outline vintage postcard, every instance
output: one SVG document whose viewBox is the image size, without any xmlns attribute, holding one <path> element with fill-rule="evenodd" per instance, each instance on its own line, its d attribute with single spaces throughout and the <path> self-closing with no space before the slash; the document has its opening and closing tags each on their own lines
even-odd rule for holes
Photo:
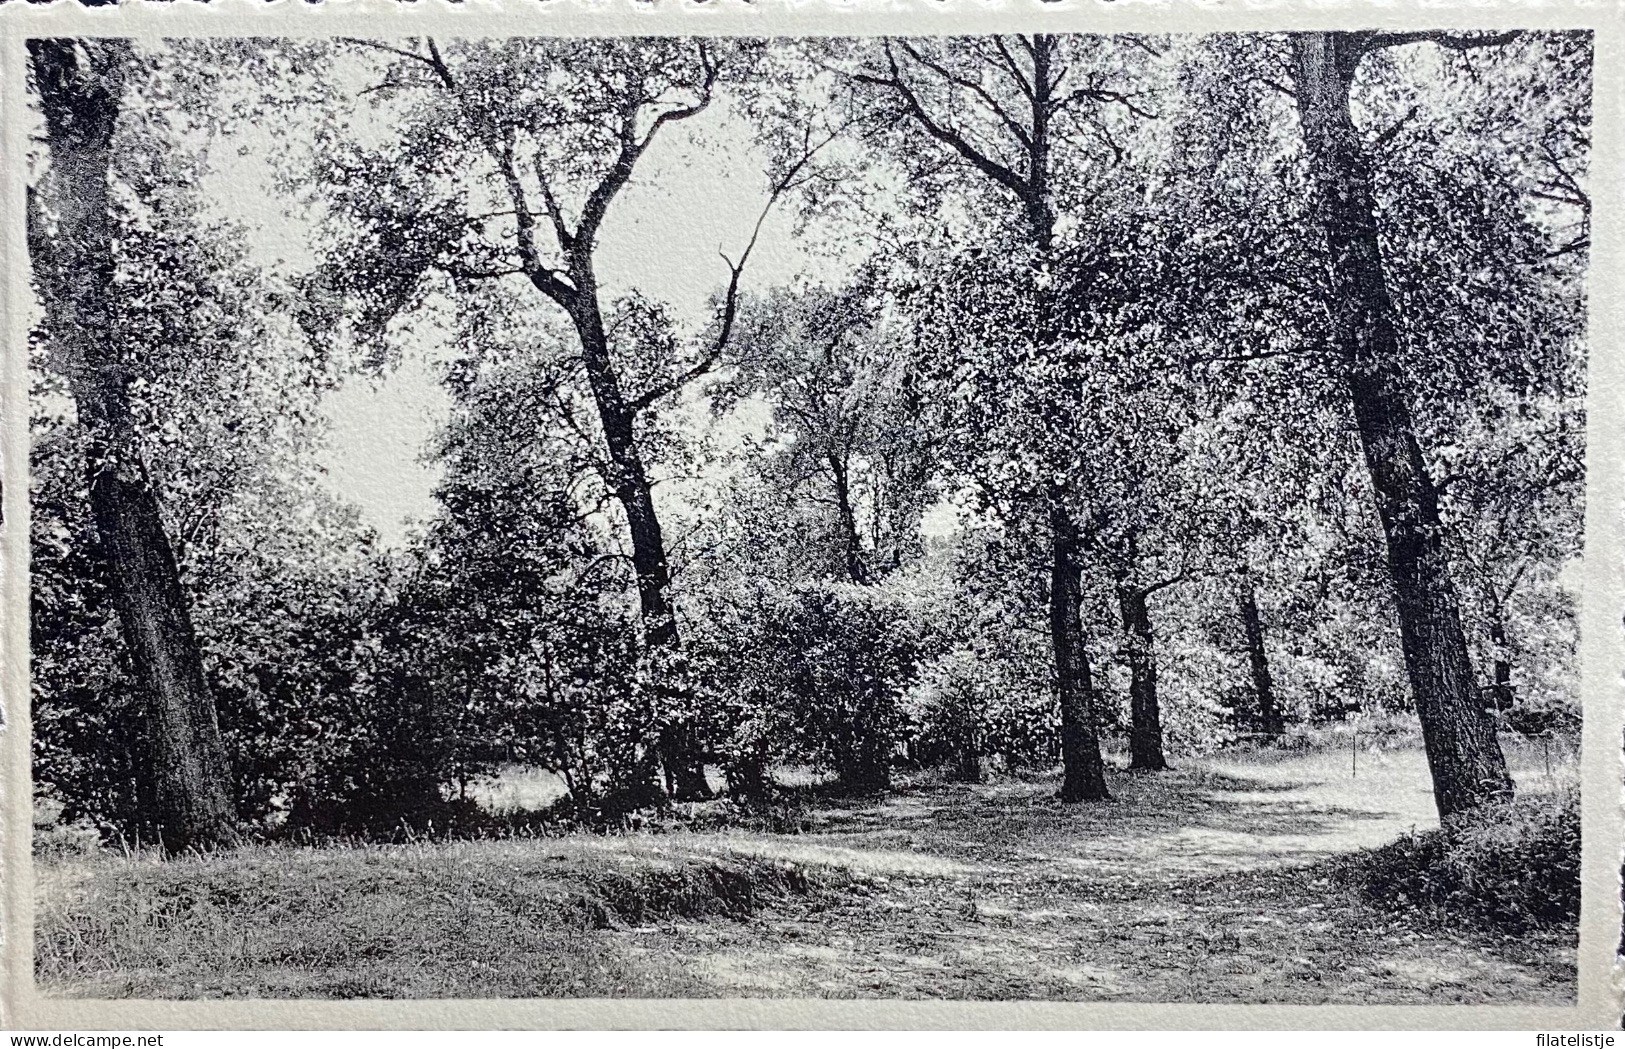
<svg viewBox="0 0 1625 1049">
<path fill-rule="evenodd" d="M 216 1027 L 675 1026 L 1618 1027 L 1621 857 L 1620 312 L 1621 11 L 1616 5 L 1246 7 L 1133 4 L 257 5 L 232 3 L 0 9 L 5 205 L 6 1008 L 11 1026 Z"/>
</svg>

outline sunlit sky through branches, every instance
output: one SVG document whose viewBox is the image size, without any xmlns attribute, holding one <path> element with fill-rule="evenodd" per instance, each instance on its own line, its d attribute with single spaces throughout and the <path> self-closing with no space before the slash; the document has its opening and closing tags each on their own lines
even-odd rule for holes
<svg viewBox="0 0 1625 1049">
<path fill-rule="evenodd" d="M 721 253 L 737 258 L 767 200 L 766 157 L 752 140 L 749 125 L 720 102 L 698 116 L 663 133 L 639 163 L 638 172 L 610 210 L 599 240 L 598 271 L 606 300 L 633 290 L 668 303 L 689 331 L 696 333 L 710 320 L 712 299 L 725 287 L 728 270 Z M 425 324 L 408 336 L 402 361 L 381 377 L 353 374 L 323 401 L 331 436 L 321 458 L 334 491 L 360 507 L 365 519 L 389 544 L 402 542 L 412 521 L 426 520 L 437 508 L 432 493 L 441 471 L 437 463 L 424 460 L 425 447 L 451 411 L 451 401 L 437 380 L 438 367 L 452 351 L 441 328 Z M 216 146 L 206 195 L 222 213 L 245 226 L 256 261 L 297 271 L 312 265 L 310 223 L 291 212 L 287 198 L 274 189 L 273 154 L 290 146 L 251 127 Z M 748 264 L 743 289 L 754 295 L 817 273 L 821 280 L 837 279 L 843 266 L 797 231 L 793 203 L 782 200 L 767 220 Z M 702 412 L 689 413 L 697 425 L 710 425 L 720 438 L 760 430 L 765 416 L 748 405 L 716 425 Z M 682 498 L 679 487 L 663 486 L 659 498 Z"/>
</svg>

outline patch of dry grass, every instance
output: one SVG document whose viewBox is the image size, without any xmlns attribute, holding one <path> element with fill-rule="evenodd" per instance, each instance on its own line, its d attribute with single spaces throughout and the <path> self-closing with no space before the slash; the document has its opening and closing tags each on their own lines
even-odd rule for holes
<svg viewBox="0 0 1625 1049">
<path fill-rule="evenodd" d="M 166 861 L 104 856 L 44 866 L 37 917 L 36 976 L 46 993 L 103 997 L 407 997 L 608 996 L 645 992 L 659 969 L 644 963 L 631 970 L 604 931 L 686 918 L 743 917 L 782 897 L 841 891 L 854 877 L 840 870 L 715 853 L 700 855 L 667 849 L 660 840 L 629 837 L 311 849 L 259 846 L 216 856 Z M 667 993 L 683 993 L 689 985 L 677 970 L 657 975 Z"/>
</svg>

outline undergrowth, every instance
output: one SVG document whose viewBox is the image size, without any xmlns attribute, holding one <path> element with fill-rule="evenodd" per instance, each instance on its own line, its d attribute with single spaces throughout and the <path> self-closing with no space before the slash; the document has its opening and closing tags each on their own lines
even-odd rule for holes
<svg viewBox="0 0 1625 1049">
<path fill-rule="evenodd" d="M 1489 805 L 1440 829 L 1410 834 L 1382 847 L 1331 862 L 1334 876 L 1374 905 L 1410 910 L 1427 920 L 1441 923 L 1466 921 L 1508 932 L 1570 927 L 1577 923 L 1580 903 L 1580 827 L 1578 791 L 1570 789 Z"/>
</svg>

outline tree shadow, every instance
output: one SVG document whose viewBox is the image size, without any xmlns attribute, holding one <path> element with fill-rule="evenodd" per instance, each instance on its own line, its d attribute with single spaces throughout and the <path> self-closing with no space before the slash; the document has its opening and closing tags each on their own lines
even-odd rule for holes
<svg viewBox="0 0 1625 1049">
<path fill-rule="evenodd" d="M 1394 812 L 1337 803 L 1313 796 L 1313 782 L 1265 781 L 1195 767 L 1151 775 L 1117 771 L 1112 777 L 1112 801 L 1065 805 L 1056 798 L 1052 779 L 979 785 L 939 783 L 862 804 L 823 805 L 809 812 L 808 833 L 847 847 L 904 848 L 984 866 L 1046 865 L 1092 876 L 1178 875 L 1288 863 L 1304 864 L 1394 837 L 1408 828 L 1404 817 Z"/>
</svg>

